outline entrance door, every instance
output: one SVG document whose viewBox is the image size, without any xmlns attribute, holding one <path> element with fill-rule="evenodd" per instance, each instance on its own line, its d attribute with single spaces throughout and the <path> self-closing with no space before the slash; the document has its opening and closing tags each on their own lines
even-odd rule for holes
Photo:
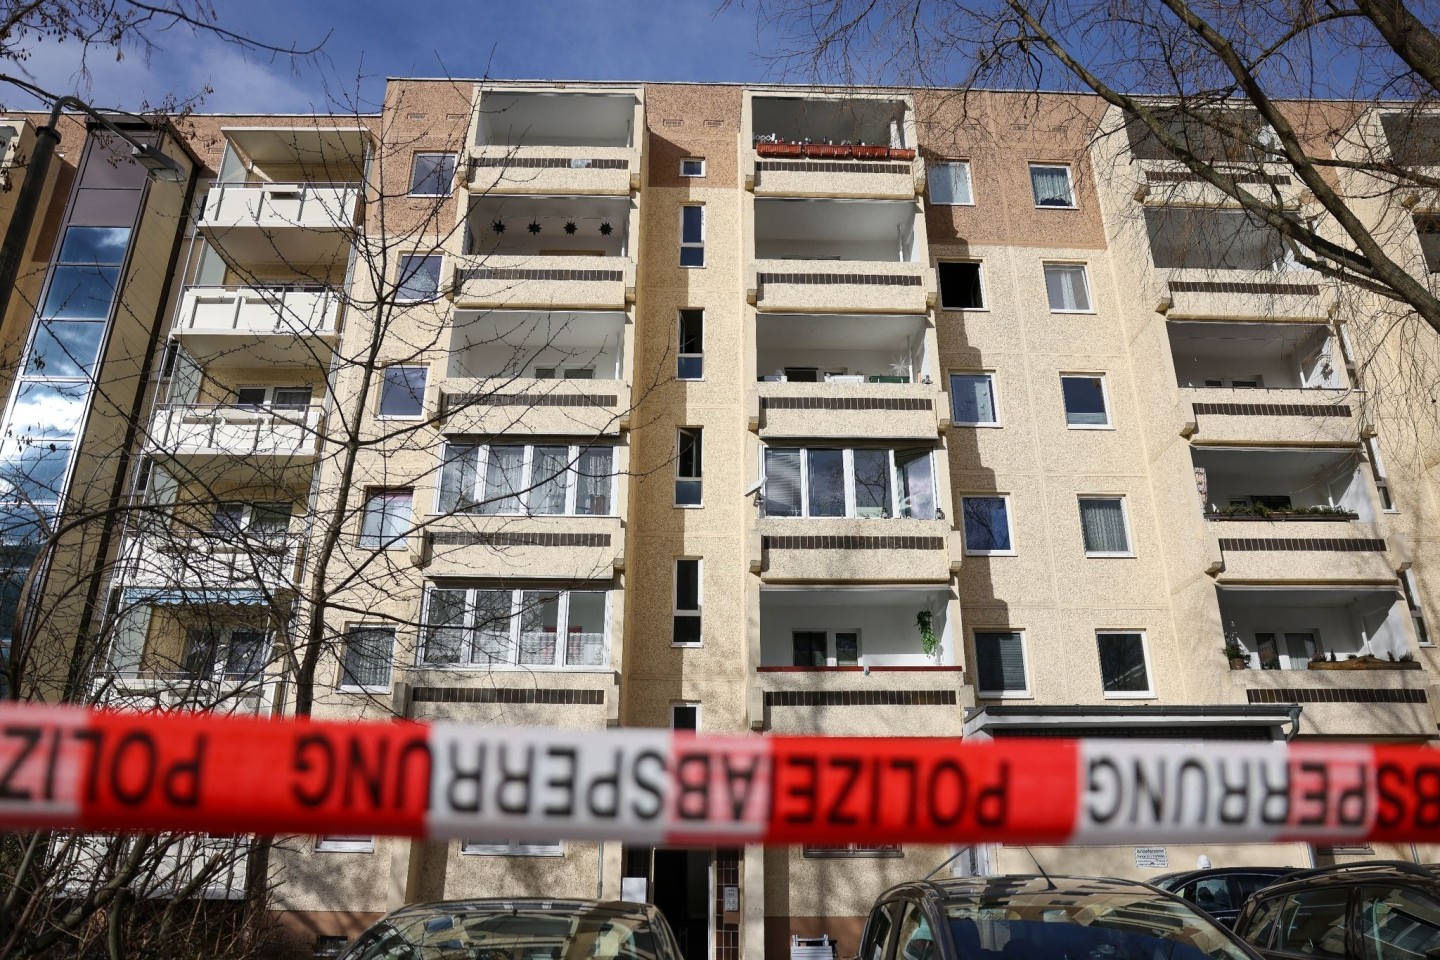
<svg viewBox="0 0 1440 960">
<path fill-rule="evenodd" d="M 710 960 L 714 941 L 712 925 L 713 903 L 711 884 L 714 850 L 656 849 L 653 853 L 651 896 L 653 902 L 665 916 L 675 934 L 686 960 Z"/>
</svg>

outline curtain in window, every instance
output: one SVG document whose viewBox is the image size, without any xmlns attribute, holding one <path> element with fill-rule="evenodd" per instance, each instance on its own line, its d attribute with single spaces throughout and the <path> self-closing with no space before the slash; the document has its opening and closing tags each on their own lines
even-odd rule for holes
<svg viewBox="0 0 1440 960">
<path fill-rule="evenodd" d="M 967 163 L 937 163 L 929 166 L 929 187 L 931 203 L 941 205 L 968 204 L 972 202 L 970 171 Z"/>
<path fill-rule="evenodd" d="M 800 449 L 767 448 L 765 454 L 764 512 L 766 516 L 779 517 L 798 517 L 801 513 L 801 488 Z"/>
<path fill-rule="evenodd" d="M 1124 553 L 1129 551 L 1128 537 L 1125 525 L 1122 501 L 1118 499 L 1087 499 L 1080 500 L 1080 512 L 1085 550 L 1094 553 Z"/>
<path fill-rule="evenodd" d="M 568 471 L 568 448 L 563 446 L 536 446 L 533 452 L 531 474 L 530 509 L 533 514 L 564 514 L 566 505 L 566 478 Z"/>
<path fill-rule="evenodd" d="M 434 590 L 429 594 L 423 660 L 427 663 L 460 663 L 464 640 L 464 621 L 466 592 L 462 590 Z"/>
<path fill-rule="evenodd" d="M 1035 201 L 1038 206 L 1073 206 L 1067 168 L 1062 167 L 1050 167 L 1032 166 L 1030 169 Z"/>
<path fill-rule="evenodd" d="M 581 451 L 577 460 L 576 469 L 578 476 L 575 513 L 583 515 L 607 515 L 611 512 L 610 497 L 613 482 L 612 451 L 610 447 L 594 447 Z"/>
<path fill-rule="evenodd" d="M 1006 551 L 1011 549 L 1011 543 L 1006 502 L 1003 497 L 965 497 L 962 502 L 963 521 L 965 541 L 968 549 L 978 551 Z"/>
<path fill-rule="evenodd" d="M 930 451 L 925 449 L 909 449 L 895 451 L 895 459 L 900 501 L 900 516 L 918 519 L 935 519 L 934 481 Z"/>
<path fill-rule="evenodd" d="M 521 492 L 523 488 L 523 471 L 525 451 L 524 446 L 511 446 L 491 445 L 487 459 L 484 496 L 477 511 L 484 514 L 517 513 L 522 511 Z"/>
<path fill-rule="evenodd" d="M 441 469 L 439 507 L 441 513 L 466 512 L 474 510 L 476 505 L 475 495 L 480 448 L 475 445 L 447 445 L 445 453 L 445 459 Z"/>
<path fill-rule="evenodd" d="M 407 531 L 411 506 L 411 492 L 407 491 L 386 491 L 373 494 L 367 499 L 362 519 L 361 545 L 378 549 L 391 545 Z"/>
<path fill-rule="evenodd" d="M 565 664 L 571 666 L 603 666 L 606 660 L 605 639 L 605 622 L 606 594 L 600 591 L 571 591 L 569 597 L 565 654 Z"/>
<path fill-rule="evenodd" d="M 854 498 L 857 517 L 891 517 L 891 503 L 889 450 L 858 449 L 853 452 Z"/>
<path fill-rule="evenodd" d="M 1090 310 L 1084 278 L 1084 267 L 1079 265 L 1046 265 L 1045 270 L 1045 279 L 1050 310 Z"/>
<path fill-rule="evenodd" d="M 992 377 L 986 375 L 953 375 L 951 379 L 954 422 L 962 424 L 988 424 L 996 422 Z"/>
<path fill-rule="evenodd" d="M 474 619 L 475 631 L 475 647 L 472 660 L 482 665 L 492 663 L 513 663 L 514 659 L 511 648 L 512 592 L 508 590 L 477 590 L 473 593 L 475 609 Z"/>
<path fill-rule="evenodd" d="M 976 632 L 975 639 L 978 686 L 980 691 L 993 693 L 1022 692 L 1027 689 L 1022 638 L 1019 632 Z"/>
<path fill-rule="evenodd" d="M 360 628 L 350 629 L 347 638 L 341 685 L 378 687 L 389 686 L 391 679 L 391 662 L 393 655 L 394 630 L 386 628 Z"/>
<path fill-rule="evenodd" d="M 518 662 L 523 665 L 554 665 L 557 661 L 557 648 L 559 621 L 559 592 L 526 591 L 521 594 L 521 605 L 520 643 Z"/>
<path fill-rule="evenodd" d="M 221 629 L 214 626 L 189 627 L 186 631 L 186 646 L 182 667 L 184 674 L 191 679 L 207 678 L 211 676 L 219 660 L 219 653 L 222 642 Z"/>
<path fill-rule="evenodd" d="M 844 455 L 842 450 L 806 450 L 808 462 L 809 517 L 845 517 L 846 505 L 844 474 Z"/>
</svg>

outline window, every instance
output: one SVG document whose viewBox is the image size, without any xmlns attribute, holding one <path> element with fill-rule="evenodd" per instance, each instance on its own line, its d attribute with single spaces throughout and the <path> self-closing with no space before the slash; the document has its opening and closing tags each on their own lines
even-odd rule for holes
<svg viewBox="0 0 1440 960">
<path fill-rule="evenodd" d="M 452 192 L 457 156 L 453 153 L 416 153 L 412 167 L 409 194 L 413 196 L 447 196 Z"/>
<path fill-rule="evenodd" d="M 890 931 L 893 925 L 893 915 L 900 904 L 893 902 L 875 907 L 866 924 L 860 953 L 855 960 L 882 960 Z M 830 848 L 818 847 L 815 849 L 823 851 Z"/>
<path fill-rule="evenodd" d="M 1400 572 L 1400 580 L 1403 592 L 1414 626 L 1417 643 L 1422 646 L 1433 646 L 1432 642 L 1428 636 L 1423 609 L 1418 602 L 1418 586 L 1412 569 L 1405 569 Z"/>
<path fill-rule="evenodd" d="M 803 854 L 804 858 L 825 859 L 854 858 L 896 858 L 904 856 L 901 844 L 873 844 L 853 843 L 826 846 L 812 845 L 804 845 Z"/>
<path fill-rule="evenodd" d="M 680 164 L 680 176 L 687 178 L 697 178 L 705 176 L 705 160 L 702 158 L 683 158 Z"/>
<path fill-rule="evenodd" d="M 998 698 L 1030 696 L 1025 660 L 1023 633 L 1019 631 L 978 631 L 974 633 L 975 655 L 975 676 L 978 696 Z"/>
<path fill-rule="evenodd" d="M 1009 497 L 1005 495 L 989 496 L 967 496 L 960 498 L 966 555 L 1013 555 L 1015 551 L 1012 542 L 1009 508 Z"/>
<path fill-rule="evenodd" d="M 677 377 L 682 380 L 699 380 L 703 378 L 703 335 L 704 317 L 703 310 L 695 309 L 681 309 L 679 313 L 679 331 L 677 361 Z"/>
<path fill-rule="evenodd" d="M 834 517 L 935 519 L 936 514 L 933 469 L 929 448 L 888 449 L 884 448 L 794 448 L 766 447 L 764 457 L 764 512 L 767 517 Z"/>
<path fill-rule="evenodd" d="M 428 375 L 428 366 L 388 366 L 383 370 L 379 404 L 379 417 L 418 418 L 423 414 L 425 392 Z"/>
<path fill-rule="evenodd" d="M 1414 216 L 1414 223 L 1418 236 L 1423 259 L 1428 273 L 1435 273 L 1440 272 L 1440 217 L 1430 216 Z"/>
<path fill-rule="evenodd" d="M 564 846 L 561 840 L 509 840 L 473 839 L 462 842 L 461 854 L 491 856 L 506 856 L 559 857 L 564 855 Z"/>
<path fill-rule="evenodd" d="M 969 261 L 937 262 L 937 270 L 939 282 L 941 307 L 948 310 L 985 309 L 980 262 Z"/>
<path fill-rule="evenodd" d="M 1370 465 L 1373 478 L 1383 511 L 1390 512 L 1397 512 L 1391 495 L 1385 470 L 1378 446 L 1373 438 L 1365 438 L 1363 442 Z"/>
<path fill-rule="evenodd" d="M 1030 164 L 1030 173 L 1034 200 L 1036 207 L 1074 208 L 1075 204 L 1070 166 L 1061 165 Z"/>
<path fill-rule="evenodd" d="M 989 372 L 984 373 L 952 374 L 950 378 L 953 422 L 958 426 L 999 426 L 995 395 L 994 374 Z"/>
<path fill-rule="evenodd" d="M 388 690 L 390 686 L 395 634 L 394 628 L 361 626 L 349 628 L 346 637 L 345 653 L 340 680 L 341 688 L 382 688 Z"/>
<path fill-rule="evenodd" d="M 1079 497 L 1079 507 L 1085 553 L 1088 557 L 1126 557 L 1133 556 L 1130 543 L 1124 497 Z"/>
<path fill-rule="evenodd" d="M 1110 427 L 1104 375 L 1061 374 L 1062 394 L 1067 426 L 1076 429 L 1100 429 Z"/>
<path fill-rule="evenodd" d="M 680 428 L 677 432 L 676 457 L 675 506 L 697 507 L 702 505 L 703 436 L 701 427 L 691 428 Z"/>
<path fill-rule="evenodd" d="M 1360 956 L 1365 960 L 1390 960 L 1405 957 L 1433 957 L 1440 948 L 1440 903 L 1418 891 L 1399 886 L 1362 887 L 1358 893 L 1358 910 L 1356 919 L 1360 941 Z"/>
<path fill-rule="evenodd" d="M 395 549 L 406 547 L 404 539 L 410 525 L 412 498 L 412 491 L 408 489 L 371 491 L 367 494 L 364 502 L 361 525 L 360 546 L 375 549 Z"/>
<path fill-rule="evenodd" d="M 283 542 L 288 534 L 293 503 L 287 502 L 275 502 L 253 503 L 237 501 L 216 503 L 210 526 L 210 533 L 228 539 L 247 537 L 270 543 Z"/>
<path fill-rule="evenodd" d="M 673 574 L 673 623 L 672 644 L 679 646 L 699 646 L 702 640 L 701 619 L 702 585 L 702 560 L 685 558 L 675 560 Z"/>
<path fill-rule="evenodd" d="M 820 630 L 792 631 L 792 665 L 799 667 L 860 666 L 860 636 L 857 630 L 824 631 Z"/>
<path fill-rule="evenodd" d="M 396 300 L 402 302 L 418 302 L 435 300 L 439 295 L 442 259 L 437 253 L 426 255 L 401 255 L 397 275 Z"/>
<path fill-rule="evenodd" d="M 470 589 L 438 588 L 428 591 L 421 662 L 425 665 L 555 667 L 603 667 L 608 660 L 608 591 L 602 590 L 508 589 L 482 587 Z"/>
<path fill-rule="evenodd" d="M 705 239 L 704 207 L 700 205 L 683 205 L 681 209 L 681 226 L 680 267 L 705 267 L 704 243 Z"/>
<path fill-rule="evenodd" d="M 1238 906 L 1232 898 L 1228 879 L 1224 874 L 1205 878 L 1188 884 L 1179 892 L 1182 897 L 1199 906 L 1207 912 L 1212 913 L 1217 910 L 1233 910 Z"/>
<path fill-rule="evenodd" d="M 534 369 L 534 375 L 536 379 L 553 380 L 557 379 L 578 380 L 589 380 L 594 379 L 594 367 L 571 367 L 537 366 Z"/>
<path fill-rule="evenodd" d="M 1347 904 L 1350 892 L 1350 885 L 1298 891 L 1289 896 L 1279 920 L 1276 940 L 1272 948 L 1277 951 L 1310 956 L 1343 958 L 1347 956 L 1346 941 Z"/>
<path fill-rule="evenodd" d="M 672 703 L 671 708 L 671 729 L 678 731 L 698 732 L 700 728 L 700 703 Z"/>
<path fill-rule="evenodd" d="M 280 386 L 241 386 L 236 389 L 236 405 L 257 410 L 304 410 L 310 405 L 313 391 L 309 386 L 284 387 Z"/>
<path fill-rule="evenodd" d="M 1143 632 L 1099 631 L 1097 635 L 1098 652 L 1105 698 L 1128 698 L 1151 697 L 1154 693 L 1151 683 L 1148 656 Z"/>
<path fill-rule="evenodd" d="M 227 626 L 214 623 L 187 627 L 182 669 L 185 676 L 192 679 L 255 680 L 264 672 L 269 647 L 264 629 L 257 626 Z"/>
<path fill-rule="evenodd" d="M 324 835 L 317 838 L 315 849 L 318 852 L 359 853 L 372 853 L 374 849 L 374 837 L 370 835 Z"/>
<path fill-rule="evenodd" d="M 950 161 L 929 164 L 927 172 L 929 189 L 929 200 L 932 205 L 973 205 L 972 182 L 969 161 Z"/>
<path fill-rule="evenodd" d="M 1047 263 L 1043 266 L 1049 307 L 1052 312 L 1091 312 L 1091 307 L 1086 268 L 1083 264 Z"/>
<path fill-rule="evenodd" d="M 612 511 L 614 477 L 612 448 L 608 446 L 587 446 L 449 443 L 445 448 L 437 504 L 438 513 L 573 515 L 610 515 Z"/>
</svg>

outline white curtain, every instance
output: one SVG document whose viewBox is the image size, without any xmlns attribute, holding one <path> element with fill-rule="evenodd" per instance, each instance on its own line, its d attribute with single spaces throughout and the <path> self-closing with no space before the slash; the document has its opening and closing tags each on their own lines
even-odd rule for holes
<svg viewBox="0 0 1440 960">
<path fill-rule="evenodd" d="M 578 483 L 575 513 L 583 515 L 607 515 L 611 512 L 610 503 L 613 480 L 612 465 L 612 450 L 608 447 L 593 447 L 580 453 L 577 464 Z"/>
<path fill-rule="evenodd" d="M 561 446 L 553 447 L 534 447 L 530 498 L 531 512 L 535 514 L 561 514 L 565 512 L 568 448 Z"/>
<path fill-rule="evenodd" d="M 801 510 L 800 449 L 789 449 L 767 448 L 765 454 L 764 512 L 766 516 L 780 516 L 791 517 L 800 516 Z"/>
<path fill-rule="evenodd" d="M 1035 201 L 1038 206 L 1073 206 L 1068 170 L 1064 167 L 1047 167 L 1031 166 L 1031 175 Z"/>
<path fill-rule="evenodd" d="M 1086 552 L 1105 553 L 1124 553 L 1129 551 L 1128 536 L 1125 525 L 1122 501 L 1118 499 L 1082 499 L 1080 503 L 1080 512 Z"/>
<path fill-rule="evenodd" d="M 962 424 L 994 423 L 996 419 L 992 378 L 987 375 L 953 375 L 951 379 L 955 422 Z"/>
<path fill-rule="evenodd" d="M 972 199 L 970 169 L 968 163 L 938 163 L 929 166 L 929 187 L 931 204 L 942 205 L 971 204 Z"/>
<path fill-rule="evenodd" d="M 472 444 L 458 445 L 447 445 L 440 480 L 439 509 L 441 513 L 472 511 L 477 503 L 475 495 L 480 447 Z"/>
<path fill-rule="evenodd" d="M 422 660 L 427 663 L 460 663 L 464 639 L 464 622 L 466 590 L 437 590 L 430 592 L 428 599 L 425 636 Z"/>
<path fill-rule="evenodd" d="M 1051 264 L 1045 266 L 1045 277 L 1050 310 L 1089 310 L 1090 306 L 1085 281 L 1085 269 L 1083 265 Z"/>
<path fill-rule="evenodd" d="M 525 448 L 521 446 L 497 446 L 489 447 L 483 502 L 479 506 L 479 512 L 486 514 L 519 513 L 522 507 L 520 492 L 523 488 L 523 471 Z"/>
</svg>

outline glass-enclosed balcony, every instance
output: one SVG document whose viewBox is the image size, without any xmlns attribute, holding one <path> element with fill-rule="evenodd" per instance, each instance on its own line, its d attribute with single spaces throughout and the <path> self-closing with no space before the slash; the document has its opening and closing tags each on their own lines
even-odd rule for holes
<svg viewBox="0 0 1440 960">
<path fill-rule="evenodd" d="M 1305 670 L 1322 659 L 1328 662 L 1372 657 L 1389 663 L 1411 654 L 1411 642 L 1404 626 L 1409 615 L 1397 591 L 1391 588 L 1325 589 L 1263 589 L 1219 588 L 1220 614 L 1227 638 L 1239 644 L 1249 669 L 1276 670 Z"/>
</svg>

